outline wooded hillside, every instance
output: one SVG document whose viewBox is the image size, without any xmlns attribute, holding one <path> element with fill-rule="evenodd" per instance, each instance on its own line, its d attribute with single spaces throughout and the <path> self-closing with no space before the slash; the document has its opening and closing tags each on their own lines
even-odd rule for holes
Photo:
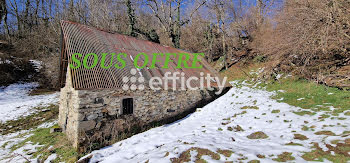
<svg viewBox="0 0 350 163">
<path fill-rule="evenodd" d="M 270 66 L 266 71 L 264 78 L 271 78 L 274 74 L 282 72 L 291 72 L 306 78 L 330 85 L 339 86 L 339 80 L 333 81 L 335 79 L 340 79 L 341 87 L 350 85 L 349 79 L 350 45 L 350 2 L 346 0 L 292 0 L 288 1 L 276 0 L 125 0 L 0 0 L 1 28 L 1 39 L 14 48 L 16 52 L 2 53 L 0 57 L 2 61 L 11 60 L 15 57 L 40 60 L 44 63 L 42 75 L 47 76 L 40 81 L 43 85 L 53 88 L 58 88 L 58 62 L 60 47 L 60 20 L 68 20 L 127 35 L 195 52 L 203 52 L 209 62 L 216 64 L 217 70 L 224 70 L 238 62 L 253 60 L 261 62 L 271 62 Z"/>
</svg>

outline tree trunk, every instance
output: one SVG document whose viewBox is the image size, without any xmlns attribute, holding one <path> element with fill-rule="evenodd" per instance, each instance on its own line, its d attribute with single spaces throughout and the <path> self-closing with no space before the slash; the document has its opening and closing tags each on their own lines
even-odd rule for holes
<svg viewBox="0 0 350 163">
<path fill-rule="evenodd" d="M 207 26 L 207 46 L 209 47 L 208 56 L 208 60 L 206 60 L 210 63 L 213 62 L 213 56 L 212 51 L 213 39 L 214 41 L 213 37 L 213 33 L 212 28 L 210 22 Z"/>
<path fill-rule="evenodd" d="M 224 31 L 225 27 L 224 29 L 225 25 L 223 20 L 222 23 L 222 44 L 223 48 L 222 46 L 223 50 L 223 56 L 224 56 L 223 60 L 226 71 L 228 69 L 227 58 L 226 46 L 225 37 L 225 29 Z"/>
<path fill-rule="evenodd" d="M 75 18 L 74 13 L 74 0 L 70 0 L 69 5 L 69 13 L 68 18 L 70 21 L 74 21 Z"/>
<path fill-rule="evenodd" d="M 8 41 L 11 42 L 10 36 L 9 33 L 9 28 L 7 22 L 7 13 L 8 15 L 6 4 L 6 0 L 1 0 L 0 3 L 0 14 L 1 18 L 0 19 L 0 24 L 2 20 L 4 22 L 5 36 Z"/>
<path fill-rule="evenodd" d="M 263 18 L 262 16 L 264 4 L 262 0 L 257 0 L 256 4 L 257 6 L 257 23 L 256 21 L 257 26 L 260 26 L 263 22 Z"/>
<path fill-rule="evenodd" d="M 176 48 L 180 48 L 180 44 L 181 32 L 181 23 L 180 25 L 181 21 L 180 15 L 181 13 L 180 9 L 181 3 L 181 1 L 179 0 L 177 3 L 177 19 L 175 25 L 176 23 L 175 28 L 175 32 L 174 32 L 175 34 L 173 40 L 174 40 L 173 44 L 174 42 L 174 47 Z"/>
<path fill-rule="evenodd" d="M 18 35 L 20 38 L 22 35 L 22 21 L 19 13 L 18 6 L 16 1 L 14 1 L 14 5 L 12 5 L 13 9 L 14 9 L 15 15 L 17 21 L 17 25 Z"/>
<path fill-rule="evenodd" d="M 39 15 L 38 17 L 38 11 L 40 3 L 40 1 L 38 0 L 36 0 L 36 7 L 34 13 L 34 18 L 33 22 L 35 22 L 32 24 L 38 25 L 39 21 L 38 23 L 38 19 Z"/>
<path fill-rule="evenodd" d="M 126 3 L 127 9 L 127 13 L 129 21 L 128 30 L 129 30 L 128 32 L 130 36 L 137 37 L 137 35 L 135 27 L 136 22 L 135 18 L 136 19 L 135 17 L 134 10 L 132 7 L 131 0 L 127 0 Z"/>
</svg>

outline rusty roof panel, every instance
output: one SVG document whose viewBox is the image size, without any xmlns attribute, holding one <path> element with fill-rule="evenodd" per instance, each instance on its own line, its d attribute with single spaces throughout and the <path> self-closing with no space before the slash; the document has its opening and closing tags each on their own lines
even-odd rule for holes
<svg viewBox="0 0 350 163">
<path fill-rule="evenodd" d="M 133 60 L 137 54 L 143 52 L 149 55 L 155 53 L 190 53 L 185 51 L 162 45 L 148 41 L 138 39 L 124 35 L 109 33 L 105 31 L 77 23 L 66 21 L 61 21 L 62 35 L 62 41 L 61 66 L 67 66 L 67 63 L 73 63 L 71 58 L 74 53 L 80 53 L 84 56 L 90 53 L 94 53 L 98 55 L 105 53 L 125 53 L 129 56 L 126 59 L 126 67 L 122 69 L 113 68 L 105 69 L 101 68 L 100 61 L 93 69 L 87 69 L 81 66 L 80 68 L 75 69 L 71 69 L 73 87 L 77 89 L 106 89 L 121 88 L 123 84 L 132 84 L 130 83 L 123 83 L 123 77 L 132 77 L 130 70 L 134 67 Z M 184 73 L 186 79 L 192 76 L 200 77 L 200 73 L 203 72 L 212 76 L 219 76 L 217 72 L 203 59 L 200 61 L 204 68 L 198 69 L 193 69 L 185 68 L 177 69 L 177 59 L 171 57 L 174 61 L 169 63 L 169 69 L 162 69 L 164 58 L 158 58 L 163 62 L 156 62 L 156 69 L 142 68 L 135 76 L 136 78 L 143 76 L 146 80 L 146 81 L 155 76 L 162 78 L 166 72 L 175 72 Z M 61 72 L 61 83 L 64 83 L 65 79 L 65 72 Z M 192 81 L 191 86 L 200 86 L 199 82 Z M 110 54 L 106 58 L 106 64 L 108 64 L 111 59 Z M 89 57 L 88 64 L 90 66 L 93 62 L 92 57 Z M 211 86 L 217 86 L 216 82 L 210 82 Z M 66 71 L 66 67 L 61 67 L 61 71 Z M 151 57 L 149 57 L 149 64 L 152 62 Z M 193 56 L 191 56 L 189 61 L 192 62 Z"/>
</svg>

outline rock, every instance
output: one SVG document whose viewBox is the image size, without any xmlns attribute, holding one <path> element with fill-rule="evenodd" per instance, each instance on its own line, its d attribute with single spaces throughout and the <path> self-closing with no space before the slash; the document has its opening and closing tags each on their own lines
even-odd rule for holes
<svg viewBox="0 0 350 163">
<path fill-rule="evenodd" d="M 102 123 L 100 122 L 98 122 L 95 128 L 99 129 L 101 127 Z"/>
<path fill-rule="evenodd" d="M 79 127 L 81 129 L 84 131 L 88 131 L 94 129 L 96 125 L 96 122 L 94 120 L 90 120 L 88 121 L 84 121 L 80 122 Z"/>
<path fill-rule="evenodd" d="M 167 109 L 167 112 L 175 112 L 175 110 L 171 109 Z"/>
<path fill-rule="evenodd" d="M 25 154 L 30 155 L 32 155 L 36 152 L 34 151 L 29 151 Z"/>
<path fill-rule="evenodd" d="M 108 115 L 112 116 L 115 115 L 119 112 L 119 109 L 117 109 L 113 107 L 107 107 L 106 109 L 108 113 Z"/>
<path fill-rule="evenodd" d="M 78 117 L 78 121 L 83 121 L 85 117 L 85 115 L 83 114 L 79 114 Z"/>
<path fill-rule="evenodd" d="M 58 132 L 62 132 L 62 128 L 58 128 L 54 127 L 56 128 L 51 128 L 50 131 L 50 133 Z"/>
<path fill-rule="evenodd" d="M 98 97 L 94 99 L 94 104 L 103 104 L 104 103 L 104 99 L 102 98 L 98 98 Z"/>
<path fill-rule="evenodd" d="M 105 108 L 103 108 L 101 112 L 104 113 L 108 113 L 108 110 Z"/>
<path fill-rule="evenodd" d="M 87 116 L 87 120 L 93 120 L 97 118 L 98 116 L 98 114 L 93 113 L 91 114 L 90 114 Z"/>
<path fill-rule="evenodd" d="M 263 132 L 261 131 L 258 132 L 256 132 L 251 134 L 247 136 L 247 138 L 252 139 L 265 139 L 269 137 Z"/>
</svg>

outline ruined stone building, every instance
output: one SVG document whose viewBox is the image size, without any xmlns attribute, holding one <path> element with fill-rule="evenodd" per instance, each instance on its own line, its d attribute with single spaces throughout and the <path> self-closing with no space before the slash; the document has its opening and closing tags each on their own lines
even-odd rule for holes
<svg viewBox="0 0 350 163">
<path fill-rule="evenodd" d="M 184 53 L 184 51 L 154 43 L 119 34 L 115 34 L 87 26 L 67 21 L 61 21 L 62 36 L 60 66 L 60 76 L 61 88 L 59 112 L 59 123 L 68 138 L 79 151 L 84 151 L 109 144 L 121 137 L 125 133 L 136 133 L 145 126 L 155 122 L 160 122 L 168 120 L 179 115 L 188 113 L 195 108 L 214 98 L 213 93 L 208 90 L 163 90 L 152 90 L 146 85 L 151 77 L 163 77 L 166 72 L 179 72 L 184 73 L 185 78 L 192 76 L 200 77 L 201 72 L 214 76 L 218 76 L 217 72 L 211 68 L 209 64 L 203 59 L 201 63 L 204 67 L 200 69 L 175 68 L 176 60 L 170 63 L 169 69 L 160 68 L 162 63 L 157 63 L 158 68 L 150 69 L 149 68 L 137 69 L 137 73 L 133 74 L 129 72 L 134 68 L 133 59 L 138 53 L 142 52 L 150 54 L 155 53 Z M 100 61 L 94 68 L 88 69 L 82 67 L 75 69 L 69 68 L 69 63 L 72 63 L 72 55 L 80 52 L 83 56 L 89 53 L 94 53 L 98 54 L 107 53 L 122 53 L 128 54 L 125 68 L 121 69 L 114 68 L 104 69 L 100 67 Z M 142 78 L 144 82 L 144 88 L 135 90 L 125 90 L 121 88 L 126 84 L 139 86 L 139 81 L 135 82 L 131 80 L 123 80 L 124 77 L 137 79 Z M 191 85 L 199 85 L 199 82 L 192 82 Z M 217 86 L 214 81 L 210 83 L 213 87 Z M 106 58 L 108 63 L 111 58 Z M 86 61 L 92 63 L 92 59 Z M 173 85 L 170 81 L 169 85 Z"/>
</svg>

